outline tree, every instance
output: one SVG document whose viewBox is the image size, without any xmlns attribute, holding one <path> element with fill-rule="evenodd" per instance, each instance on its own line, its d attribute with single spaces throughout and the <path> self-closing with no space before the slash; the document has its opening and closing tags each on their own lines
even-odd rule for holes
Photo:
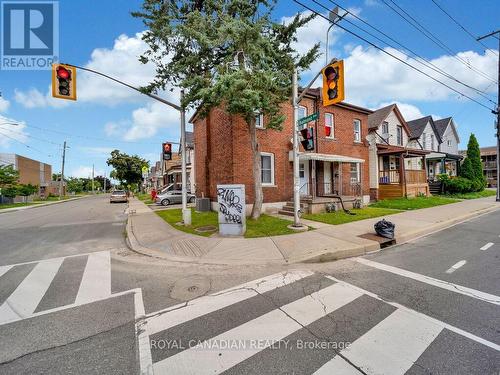
<svg viewBox="0 0 500 375">
<path fill-rule="evenodd" d="M 142 180 L 142 167 L 146 165 L 149 169 L 149 162 L 142 158 L 136 155 L 129 155 L 125 153 L 121 153 L 118 149 L 111 152 L 111 157 L 107 159 L 107 164 L 112 166 L 115 169 L 111 172 L 110 176 L 120 181 L 121 185 L 122 183 L 129 184 L 140 183 Z"/>
<path fill-rule="evenodd" d="M 16 184 L 19 178 L 19 172 L 11 165 L 0 165 L 0 188 L 7 187 Z"/>
<path fill-rule="evenodd" d="M 480 150 L 478 142 L 474 134 L 471 133 L 468 143 L 467 150 L 467 154 L 462 165 L 461 172 L 461 176 L 468 179 L 472 181 L 473 186 L 473 190 L 478 191 L 483 190 L 486 186 L 486 180 L 483 173 L 483 168 L 481 159 L 480 154 Z"/>
<path fill-rule="evenodd" d="M 2 188 L 2 195 L 8 198 L 14 198 L 18 195 L 18 191 L 17 186 L 13 185 L 8 187 Z"/>
<path fill-rule="evenodd" d="M 38 191 L 38 187 L 34 185 L 30 184 L 19 184 L 17 188 L 18 194 L 24 197 L 25 202 L 27 202 L 27 197 L 34 194 Z"/>
<path fill-rule="evenodd" d="M 80 193 L 83 191 L 84 185 L 83 187 L 83 182 L 81 179 L 72 177 L 69 177 L 66 182 L 67 184 L 67 188 L 68 192 L 79 193 Z"/>
<path fill-rule="evenodd" d="M 110 190 L 112 185 L 111 186 L 111 181 L 103 176 L 98 176 L 96 177 L 95 178 L 95 182 L 98 182 L 100 187 L 103 188 L 105 183 L 106 183 L 106 191 L 108 191 Z"/>
<path fill-rule="evenodd" d="M 263 197 L 261 179 L 261 164 L 255 124 L 256 113 L 261 113 L 267 117 L 266 128 L 281 129 L 285 116 L 280 110 L 280 106 L 292 96 L 292 74 L 294 67 L 305 70 L 319 55 L 319 44 L 314 45 L 305 55 L 299 55 L 292 47 L 298 28 L 308 23 L 315 16 L 302 17 L 298 15 L 287 25 L 273 21 L 271 15 L 277 0 L 212 0 L 208 1 L 190 0 L 181 1 L 144 0 L 142 12 L 133 12 L 134 16 L 142 18 L 148 30 L 143 37 L 150 49 L 139 59 L 144 63 L 153 62 L 156 66 L 156 79 L 142 90 L 151 93 L 171 85 L 184 89 L 185 93 L 181 106 L 188 108 L 199 106 L 198 113 L 200 117 L 206 117 L 212 108 L 223 105 L 229 114 L 240 116 L 245 120 L 249 131 L 253 163 L 254 194 L 255 198 L 252 211 L 252 218 L 258 218 L 261 212 Z"/>
</svg>

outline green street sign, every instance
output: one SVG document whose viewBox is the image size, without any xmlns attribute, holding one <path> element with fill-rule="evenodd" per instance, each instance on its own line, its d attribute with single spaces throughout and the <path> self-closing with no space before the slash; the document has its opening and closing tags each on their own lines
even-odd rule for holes
<svg viewBox="0 0 500 375">
<path fill-rule="evenodd" d="M 300 126 L 308 123 L 309 122 L 316 120 L 319 118 L 319 113 L 317 112 L 302 118 L 298 120 L 298 126 Z"/>
</svg>

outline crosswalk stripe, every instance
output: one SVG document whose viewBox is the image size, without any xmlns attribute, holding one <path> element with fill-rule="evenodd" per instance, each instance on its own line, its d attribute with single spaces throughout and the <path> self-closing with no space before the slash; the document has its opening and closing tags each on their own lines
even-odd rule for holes
<svg viewBox="0 0 500 375">
<path fill-rule="evenodd" d="M 328 362 L 314 373 L 314 375 L 359 375 L 363 374 L 337 354 L 332 360 Z"/>
<path fill-rule="evenodd" d="M 159 373 L 206 374 L 216 374 L 225 371 L 262 350 L 296 331 L 360 297 L 362 293 L 341 284 L 334 284 L 309 295 L 270 312 L 215 337 L 200 344 L 161 361 L 154 363 L 154 372 Z M 227 346 L 222 350 L 214 350 L 216 347 Z"/>
<path fill-rule="evenodd" d="M 0 277 L 12 268 L 12 266 L 0 266 Z"/>
<path fill-rule="evenodd" d="M 95 300 L 104 298 L 111 295 L 111 268 L 110 251 L 102 251 L 89 254 L 87 262 L 75 302 L 77 304 L 84 304 Z"/>
<path fill-rule="evenodd" d="M 198 298 L 183 304 L 176 305 L 164 310 L 156 312 L 147 319 L 147 329 L 149 336 L 201 316 L 218 310 L 253 297 L 260 293 L 264 293 L 280 287 L 285 286 L 309 276 L 313 275 L 313 272 L 307 271 L 292 271 L 280 273 L 269 276 L 240 285 L 211 295 Z"/>
<path fill-rule="evenodd" d="M 0 307 L 0 324 L 30 316 L 33 313 L 49 287 L 54 277 L 62 263 L 63 259 L 58 259 L 46 260 L 38 263 L 28 275 L 19 285 L 9 297 Z"/>
<path fill-rule="evenodd" d="M 367 374 L 375 374 L 398 375 L 403 374 L 408 370 L 443 329 L 441 326 L 403 310 L 398 309 L 340 353 Z M 319 373 L 337 374 L 337 368 L 339 361 L 332 360 L 324 365 Z"/>
</svg>

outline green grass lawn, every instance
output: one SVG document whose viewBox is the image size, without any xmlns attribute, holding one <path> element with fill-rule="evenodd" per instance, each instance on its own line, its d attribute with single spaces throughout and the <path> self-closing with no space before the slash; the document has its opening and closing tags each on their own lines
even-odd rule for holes
<svg viewBox="0 0 500 375">
<path fill-rule="evenodd" d="M 138 199 L 142 201 L 146 204 L 151 204 L 155 203 L 151 200 L 151 195 L 147 193 L 140 193 L 135 195 Z"/>
<path fill-rule="evenodd" d="M 442 196 L 444 197 L 459 199 L 475 199 L 493 196 L 497 195 L 495 190 L 484 190 L 480 192 L 462 193 L 452 194 L 448 194 Z"/>
<path fill-rule="evenodd" d="M 20 203 L 4 204 L 0 204 L 0 209 L 14 208 L 19 207 L 31 206 L 34 205 L 41 204 L 44 202 L 40 201 L 35 201 L 37 202 Z"/>
<path fill-rule="evenodd" d="M 200 213 L 192 210 L 192 222 L 191 226 L 176 225 L 182 221 L 182 213 L 181 209 L 169 209 L 154 212 L 159 216 L 176 229 L 189 233 L 208 237 L 215 232 L 199 232 L 194 229 L 209 225 L 215 226 L 218 230 L 218 213 L 213 211 Z M 245 236 L 247 238 L 252 238 L 279 235 L 297 233 L 294 231 L 286 227 L 291 223 L 290 221 L 263 214 L 258 220 L 247 219 L 247 230 Z"/>
<path fill-rule="evenodd" d="M 403 210 L 412 210 L 425 208 L 459 202 L 459 200 L 447 197 L 435 196 L 429 197 L 402 198 L 392 199 L 387 199 L 379 201 L 370 205 L 370 207 L 377 208 L 385 208 Z"/>
<path fill-rule="evenodd" d="M 334 225 L 343 224 L 351 222 L 356 221 L 372 218 L 389 215 L 401 212 L 401 210 L 395 209 L 382 208 L 368 207 L 363 208 L 350 210 L 356 215 L 351 215 L 344 212 L 340 211 L 329 213 L 307 214 L 301 216 L 305 219 L 321 222 Z"/>
</svg>

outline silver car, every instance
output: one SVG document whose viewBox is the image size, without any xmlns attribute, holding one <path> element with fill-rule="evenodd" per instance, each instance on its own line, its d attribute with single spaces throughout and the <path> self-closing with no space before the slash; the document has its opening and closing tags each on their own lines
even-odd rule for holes
<svg viewBox="0 0 500 375">
<path fill-rule="evenodd" d="M 128 199 L 126 191 L 122 190 L 116 190 L 112 192 L 110 196 L 110 203 L 118 202 L 122 202 L 127 203 L 128 201 Z"/>
<path fill-rule="evenodd" d="M 156 198 L 156 204 L 160 204 L 164 206 L 170 205 L 171 204 L 182 203 L 182 191 L 180 190 L 172 190 L 159 194 Z M 196 198 L 195 199 L 195 195 L 188 192 L 187 195 L 187 202 L 190 203 L 194 203 Z"/>
</svg>

